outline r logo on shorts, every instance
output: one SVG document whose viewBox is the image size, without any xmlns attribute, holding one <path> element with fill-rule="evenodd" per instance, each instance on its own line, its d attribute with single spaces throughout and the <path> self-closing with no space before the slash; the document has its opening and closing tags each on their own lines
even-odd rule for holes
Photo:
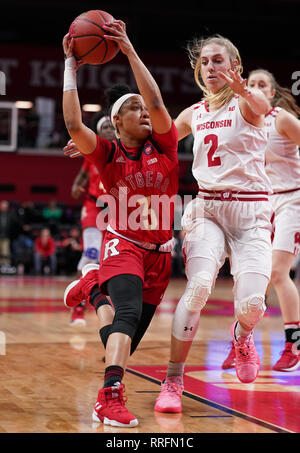
<svg viewBox="0 0 300 453">
<path fill-rule="evenodd" d="M 106 243 L 105 245 L 105 249 L 104 254 L 103 261 L 112 256 L 119 255 L 120 253 L 116 248 L 120 241 L 118 238 L 114 238 Z"/>
</svg>

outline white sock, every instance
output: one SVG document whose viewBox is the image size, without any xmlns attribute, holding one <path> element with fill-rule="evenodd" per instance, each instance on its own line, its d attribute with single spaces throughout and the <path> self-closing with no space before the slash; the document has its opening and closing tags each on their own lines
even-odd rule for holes
<svg viewBox="0 0 300 453">
<path fill-rule="evenodd" d="M 247 330 L 241 326 L 239 322 L 238 322 L 236 326 L 234 334 L 235 334 L 236 340 L 242 343 L 246 340 L 249 335 L 251 334 L 252 330 Z"/>
<path fill-rule="evenodd" d="M 184 362 L 173 362 L 169 361 L 168 366 L 167 373 L 167 377 L 176 376 L 183 377 L 184 369 Z"/>
</svg>

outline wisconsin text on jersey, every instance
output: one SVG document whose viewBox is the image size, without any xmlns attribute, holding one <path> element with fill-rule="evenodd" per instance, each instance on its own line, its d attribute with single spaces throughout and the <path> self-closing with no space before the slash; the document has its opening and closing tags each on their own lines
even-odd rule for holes
<svg viewBox="0 0 300 453">
<path fill-rule="evenodd" d="M 204 123 L 197 124 L 196 128 L 197 130 L 212 129 L 220 128 L 225 127 L 231 127 L 232 125 L 232 120 L 230 119 L 224 119 L 226 120 L 214 121 L 208 121 Z"/>
</svg>

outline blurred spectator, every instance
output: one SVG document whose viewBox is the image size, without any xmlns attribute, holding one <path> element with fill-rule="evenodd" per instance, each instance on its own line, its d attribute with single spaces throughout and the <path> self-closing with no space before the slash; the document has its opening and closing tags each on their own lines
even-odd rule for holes
<svg viewBox="0 0 300 453">
<path fill-rule="evenodd" d="M 31 201 L 27 201 L 22 203 L 22 204 L 18 210 L 18 215 L 23 226 L 26 230 L 27 231 L 32 224 L 37 222 L 40 220 L 39 215 L 37 211 L 33 202 Z"/>
<path fill-rule="evenodd" d="M 62 222 L 70 225 L 76 223 L 75 220 L 73 211 L 71 207 L 67 206 L 66 206 L 63 212 Z"/>
<path fill-rule="evenodd" d="M 34 245 L 34 269 L 36 275 L 41 275 L 43 266 L 48 266 L 45 269 L 45 273 L 47 273 L 46 270 L 50 268 L 51 275 L 55 275 L 57 262 L 55 244 L 54 240 L 51 236 L 50 230 L 47 228 L 43 228 L 41 231 L 40 236 L 36 238 Z"/>
<path fill-rule="evenodd" d="M 41 220 L 40 216 L 35 207 L 33 202 L 31 201 L 27 201 L 22 203 L 17 212 L 20 224 L 21 224 L 21 234 L 32 239 L 33 239 L 32 231 L 32 227 L 33 225 Z"/>
<path fill-rule="evenodd" d="M 22 274 L 30 272 L 32 266 L 33 256 L 34 242 L 30 235 L 21 233 L 12 243 L 12 264 L 17 267 L 18 273 L 22 275 Z"/>
<path fill-rule="evenodd" d="M 65 266 L 65 274 L 70 275 L 76 273 L 78 263 L 81 257 L 83 248 L 80 231 L 78 228 L 74 227 L 70 231 L 69 236 L 62 241 L 61 245 L 63 249 L 64 260 Z"/>
<path fill-rule="evenodd" d="M 57 226 L 62 217 L 63 213 L 62 209 L 58 207 L 55 200 L 52 200 L 43 210 L 43 217 L 44 221 L 46 221 L 50 229 L 52 234 L 54 234 L 58 231 Z"/>
<path fill-rule="evenodd" d="M 0 264 L 5 265 L 11 265 L 11 242 L 17 235 L 20 227 L 18 221 L 17 217 L 15 213 L 9 210 L 9 202 L 3 199 L 0 203 Z"/>
<path fill-rule="evenodd" d="M 19 117 L 18 118 L 18 147 L 27 147 L 34 148 L 36 145 L 36 140 L 38 129 L 39 117 L 34 108 L 29 109 L 19 109 L 18 112 Z"/>
<path fill-rule="evenodd" d="M 32 230 L 33 226 L 40 218 L 38 213 L 33 202 L 31 201 L 26 201 L 21 204 L 17 211 L 19 221 L 20 225 L 20 231 L 18 236 L 12 243 L 11 249 L 12 251 L 12 264 L 17 267 L 19 274 L 28 273 L 32 269 L 34 245 L 34 235 Z"/>
<path fill-rule="evenodd" d="M 43 216 L 45 220 L 52 220 L 50 219 L 59 220 L 62 216 L 62 210 L 56 205 L 56 201 L 55 200 L 51 200 L 53 201 L 50 201 L 49 205 L 44 208 L 43 211 Z"/>
</svg>

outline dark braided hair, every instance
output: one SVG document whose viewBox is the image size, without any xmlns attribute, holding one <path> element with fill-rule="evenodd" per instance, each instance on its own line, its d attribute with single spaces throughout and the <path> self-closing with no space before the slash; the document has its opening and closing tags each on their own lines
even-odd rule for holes
<svg viewBox="0 0 300 453">
<path fill-rule="evenodd" d="M 119 83 L 120 84 L 116 84 L 109 88 L 105 90 L 105 96 L 107 100 L 107 103 L 109 107 L 108 109 L 109 115 L 111 112 L 111 110 L 114 103 L 122 96 L 129 93 L 133 93 L 131 89 L 128 85 Z"/>
<path fill-rule="evenodd" d="M 104 98 L 105 96 L 104 104 L 104 108 L 97 114 L 93 118 L 90 125 L 96 134 L 98 129 L 96 129 L 98 121 L 104 116 L 110 116 L 112 107 L 116 100 L 125 94 L 133 92 L 128 85 L 119 83 L 112 86 L 108 88 L 104 91 Z"/>
</svg>

